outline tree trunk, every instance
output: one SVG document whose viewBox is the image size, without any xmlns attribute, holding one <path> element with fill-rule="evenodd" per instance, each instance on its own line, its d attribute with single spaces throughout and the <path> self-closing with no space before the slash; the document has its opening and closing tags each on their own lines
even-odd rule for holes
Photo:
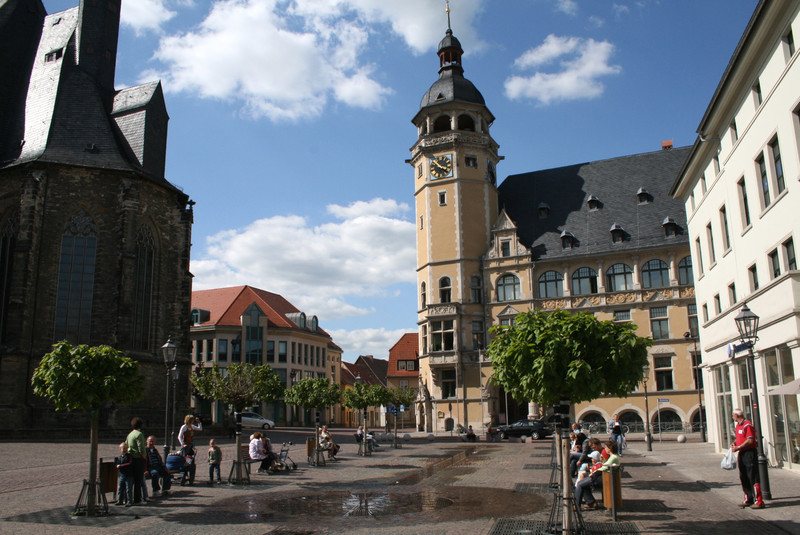
<svg viewBox="0 0 800 535">
<path fill-rule="evenodd" d="M 89 476 L 87 494 L 87 516 L 96 516 L 97 480 L 98 452 L 98 441 L 99 411 L 94 409 L 91 413 L 90 438 L 90 459 Z"/>
</svg>

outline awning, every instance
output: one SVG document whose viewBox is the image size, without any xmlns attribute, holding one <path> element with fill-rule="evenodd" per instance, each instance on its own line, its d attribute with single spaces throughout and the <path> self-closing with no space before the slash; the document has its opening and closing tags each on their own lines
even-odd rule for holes
<svg viewBox="0 0 800 535">
<path fill-rule="evenodd" d="M 774 388 L 767 393 L 770 395 L 795 395 L 800 394 L 800 379 L 795 379 L 795 380 L 780 386 Z"/>
</svg>

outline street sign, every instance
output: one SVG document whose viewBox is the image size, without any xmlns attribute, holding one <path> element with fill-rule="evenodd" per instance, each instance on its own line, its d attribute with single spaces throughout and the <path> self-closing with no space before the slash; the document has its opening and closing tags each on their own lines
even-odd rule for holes
<svg viewBox="0 0 800 535">
<path fill-rule="evenodd" d="M 660 398 L 659 397 L 658 402 L 665 403 L 671 401 L 667 398 Z"/>
<path fill-rule="evenodd" d="M 405 407 L 406 406 L 402 405 L 400 407 L 400 412 L 404 412 L 405 411 Z"/>
</svg>

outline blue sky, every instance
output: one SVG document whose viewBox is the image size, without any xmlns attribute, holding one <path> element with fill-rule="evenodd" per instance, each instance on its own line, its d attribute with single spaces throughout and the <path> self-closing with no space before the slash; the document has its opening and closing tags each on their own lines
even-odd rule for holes
<svg viewBox="0 0 800 535">
<path fill-rule="evenodd" d="M 352 362 L 360 353 L 383 357 L 404 332 L 416 331 L 415 259 L 412 169 L 405 163 L 417 134 L 411 122 L 423 94 L 437 78 L 436 48 L 446 29 L 445 0 L 123 0 L 116 82 L 118 88 L 161 79 L 170 116 L 166 177 L 196 200 L 191 267 L 195 290 L 245 284 L 282 294 L 304 312 L 315 315 Z M 450 0 L 452 29 L 464 48 L 464 74 L 479 88 L 496 119 L 491 132 L 504 158 L 497 177 L 659 149 L 665 139 L 679 146 L 693 144 L 697 126 L 755 6 L 757 0 Z M 49 14 L 75 6 L 79 0 L 43 0 Z"/>
</svg>

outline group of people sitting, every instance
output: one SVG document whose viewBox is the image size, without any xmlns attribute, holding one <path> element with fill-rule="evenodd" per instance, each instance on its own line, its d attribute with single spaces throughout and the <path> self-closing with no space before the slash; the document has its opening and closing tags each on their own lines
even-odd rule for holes
<svg viewBox="0 0 800 535">
<path fill-rule="evenodd" d="M 368 448 L 371 453 L 375 448 L 380 448 L 380 445 L 371 433 L 367 432 L 366 435 L 366 443 Z M 359 443 L 364 443 L 365 432 L 363 426 L 359 426 L 356 433 L 356 437 Z"/>
<path fill-rule="evenodd" d="M 333 439 L 331 435 L 328 430 L 327 426 L 323 425 L 320 431 L 319 438 L 319 449 L 323 450 L 328 452 L 328 457 L 331 459 L 336 459 L 336 455 L 339 453 L 340 447 Z"/>
<path fill-rule="evenodd" d="M 257 473 L 261 474 L 268 473 L 273 473 L 279 468 L 278 457 L 273 451 L 270 439 L 260 432 L 256 432 L 250 436 L 249 451 L 250 458 L 256 460 L 262 460 Z"/>
<path fill-rule="evenodd" d="M 601 508 L 592 493 L 592 487 L 596 485 L 602 474 L 614 467 L 618 467 L 621 463 L 621 458 L 618 449 L 618 442 L 614 436 L 604 444 L 596 437 L 587 437 L 578 424 L 573 424 L 570 435 L 571 445 L 569 460 L 570 475 L 576 479 L 575 489 L 575 502 L 578 507 L 584 501 L 583 510 L 592 510 Z"/>
</svg>

